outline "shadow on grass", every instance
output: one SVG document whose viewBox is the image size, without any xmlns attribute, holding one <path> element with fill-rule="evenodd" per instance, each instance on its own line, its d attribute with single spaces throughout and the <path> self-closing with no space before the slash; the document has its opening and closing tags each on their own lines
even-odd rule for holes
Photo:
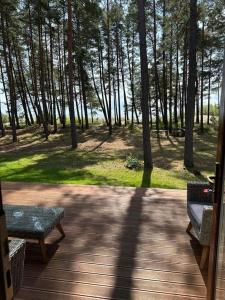
<svg viewBox="0 0 225 300">
<path fill-rule="evenodd" d="M 107 173 L 95 173 L 95 169 L 85 169 L 89 167 L 95 166 L 100 162 L 112 164 L 116 157 L 107 153 L 99 153 L 85 152 L 76 151 L 76 152 L 68 150 L 69 151 L 61 151 L 50 153 L 43 153 L 35 159 L 33 159 L 33 155 L 25 155 L 26 161 L 22 161 L 24 157 L 20 155 L 3 157 L 0 158 L 0 162 L 4 167 L 4 163 L 11 163 L 11 167 L 9 164 L 2 172 L 2 179 L 10 181 L 38 182 L 47 183 L 68 183 L 100 185 L 130 185 L 122 178 L 118 178 L 117 174 L 114 176 L 108 176 Z"/>
<path fill-rule="evenodd" d="M 141 130 L 131 131 L 126 128 L 115 128 L 112 136 L 109 137 L 107 130 L 104 126 L 100 126 L 91 128 L 84 133 L 80 133 L 79 138 L 79 143 L 86 143 L 83 149 L 78 149 L 74 151 L 69 150 L 69 129 L 64 130 L 60 130 L 58 135 L 48 142 L 40 142 L 37 144 L 29 144 L 29 139 L 25 135 L 24 148 L 19 148 L 13 147 L 1 154 L 0 161 L 1 165 L 0 172 L 4 180 L 58 183 L 70 183 L 119 185 L 126 185 L 149 187 L 152 185 L 151 175 L 145 171 L 141 180 L 141 172 L 137 180 L 130 178 L 134 175 L 130 172 L 127 176 L 118 174 L 119 170 L 123 167 L 123 162 L 128 154 L 134 154 L 138 159 L 142 160 L 142 139 Z M 167 175 L 184 181 L 193 180 L 206 180 L 204 174 L 213 174 L 214 170 L 216 137 L 207 133 L 203 136 L 196 136 L 195 157 L 196 169 L 201 172 L 197 174 L 191 170 L 187 171 L 182 171 L 183 159 L 183 152 L 184 140 L 178 138 L 168 137 L 156 139 L 152 138 L 153 145 L 152 150 L 152 155 L 154 159 L 154 167 L 167 171 L 172 173 Z M 119 149 L 113 148 L 108 148 L 110 143 L 117 142 L 118 138 L 126 147 Z M 163 186 L 167 188 L 175 188 L 179 186 L 175 183 Z M 160 176 L 158 173 L 157 182 L 160 187 Z M 105 168 L 111 168 L 109 173 L 105 172 Z M 103 146 L 106 141 L 108 146 Z M 0 149 L 6 147 L 3 144 Z M 98 168 L 98 174 L 94 174 Z M 33 135 L 33 139 L 38 138 Z M 109 174 L 111 171 L 111 179 Z"/>
</svg>

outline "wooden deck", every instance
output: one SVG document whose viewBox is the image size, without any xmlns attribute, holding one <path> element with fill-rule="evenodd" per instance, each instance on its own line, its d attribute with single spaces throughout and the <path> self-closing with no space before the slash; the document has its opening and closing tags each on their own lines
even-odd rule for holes
<svg viewBox="0 0 225 300">
<path fill-rule="evenodd" d="M 199 269 L 199 264 L 201 249 L 196 241 L 192 241 L 185 231 L 187 224 L 185 191 L 153 189 L 60 185 L 49 185 L 4 183 L 3 187 L 4 201 L 8 203 L 51 206 L 63 206 L 66 214 L 63 223 L 67 237 L 62 241 L 53 243 L 60 235 L 56 232 L 52 233 L 48 240 L 48 250 L 51 257 L 48 264 L 44 265 L 39 262 L 40 258 L 39 248 L 35 244 L 29 243 L 27 247 L 25 270 L 23 286 L 15 299 L 34 300 L 43 300 L 100 299 L 175 300 L 205 299 L 206 293 L 206 271 L 202 274 Z"/>
</svg>

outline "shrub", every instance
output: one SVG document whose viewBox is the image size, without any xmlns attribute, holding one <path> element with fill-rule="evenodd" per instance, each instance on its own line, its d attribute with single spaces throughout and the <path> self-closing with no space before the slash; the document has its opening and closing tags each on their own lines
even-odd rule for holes
<svg viewBox="0 0 225 300">
<path fill-rule="evenodd" d="M 134 156 L 131 153 L 126 159 L 125 163 L 125 167 L 129 169 L 139 169 L 141 168 L 141 164 L 139 160 Z"/>
</svg>

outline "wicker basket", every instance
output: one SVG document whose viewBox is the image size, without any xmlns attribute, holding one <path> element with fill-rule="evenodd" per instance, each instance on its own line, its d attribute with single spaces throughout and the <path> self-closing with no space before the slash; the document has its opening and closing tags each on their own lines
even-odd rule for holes
<svg viewBox="0 0 225 300">
<path fill-rule="evenodd" d="M 19 239 L 14 239 L 9 242 L 9 255 L 11 262 L 11 272 L 12 276 L 13 288 L 14 296 L 15 296 L 22 284 L 23 278 L 24 265 L 25 253 L 25 248 L 26 244 L 25 240 Z"/>
</svg>

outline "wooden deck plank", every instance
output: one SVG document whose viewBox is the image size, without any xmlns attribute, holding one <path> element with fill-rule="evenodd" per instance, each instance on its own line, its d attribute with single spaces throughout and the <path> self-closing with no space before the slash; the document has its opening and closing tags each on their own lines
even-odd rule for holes
<svg viewBox="0 0 225 300">
<path fill-rule="evenodd" d="M 28 244 L 23 286 L 16 298 L 18 300 L 35 300 L 108 299 L 173 300 L 204 299 L 206 294 L 206 271 L 201 273 L 198 265 L 202 249 L 196 241 L 192 241 L 185 231 L 188 220 L 186 213 L 186 191 L 153 189 L 62 185 L 50 185 L 14 183 L 4 183 L 3 188 L 4 200 L 9 203 L 29 205 L 60 206 L 65 207 L 65 217 L 62 223 L 67 237 L 60 242 L 53 244 L 60 235 L 55 230 L 47 240 L 49 253 L 53 255 L 46 266 L 38 262 L 40 255 L 38 246 Z"/>
<path fill-rule="evenodd" d="M 53 268 L 45 268 L 45 272 L 41 272 L 37 267 L 36 269 L 32 268 L 25 268 L 25 276 L 28 277 L 32 275 L 34 277 L 54 278 L 57 276 L 59 279 L 83 278 L 83 276 L 90 276 L 89 278 L 96 276 L 110 277 L 114 277 L 113 272 L 108 272 L 103 270 L 97 270 L 93 268 L 83 269 L 75 269 L 71 271 L 67 271 L 59 269 Z M 167 272 L 160 270 L 153 270 L 147 273 L 139 272 L 138 271 L 134 273 L 133 278 L 134 280 L 138 280 L 151 281 L 151 280 L 165 282 L 174 283 L 188 284 L 196 285 L 204 287 L 204 282 L 199 274 L 182 274 L 171 272 Z M 126 277 L 125 272 L 121 272 L 120 277 Z M 189 276 L 189 281 L 187 282 L 187 276 Z"/>
<path fill-rule="evenodd" d="M 152 269 L 137 269 L 132 273 L 132 278 L 137 279 L 151 280 L 154 279 L 165 281 L 196 284 L 204 286 L 204 282 L 202 276 L 197 271 L 196 273 L 192 272 L 181 272 L 173 270 L 173 266 L 167 269 L 162 267 L 157 269 L 158 268 Z M 46 272 L 54 270 L 57 272 L 58 271 L 63 273 L 63 271 L 68 272 L 98 274 L 109 276 L 115 276 L 114 268 L 111 266 L 101 265 L 85 264 L 77 263 L 73 265 L 69 262 L 66 264 L 66 268 L 63 268 L 62 261 L 55 264 L 51 264 L 51 266 L 47 267 L 43 270 L 43 268 L 34 267 L 30 265 L 25 268 L 25 272 L 28 276 L 30 272 L 34 271 L 37 274 L 39 274 L 46 271 Z M 117 268 L 120 272 L 120 277 L 130 277 L 131 268 L 126 267 Z M 189 278 L 189 281 L 186 279 Z"/>
<path fill-rule="evenodd" d="M 131 288 L 127 289 L 126 286 L 129 286 L 130 282 L 130 278 L 123 279 L 121 278 L 119 285 L 114 289 L 114 281 L 113 277 L 103 277 L 94 276 L 90 279 L 93 281 L 88 282 L 86 277 L 83 282 L 79 276 L 77 279 L 69 280 L 47 279 L 27 277 L 24 278 L 24 287 L 28 286 L 29 288 L 32 284 L 32 288 L 37 289 L 42 289 L 43 285 L 45 290 L 50 291 L 55 291 L 61 293 L 70 291 L 71 294 L 83 295 L 87 294 L 87 292 L 94 296 L 100 297 L 111 298 L 115 289 L 116 290 L 118 297 L 123 295 L 130 295 L 134 292 L 140 297 L 147 297 L 150 292 L 159 292 L 168 294 L 173 295 L 180 295 L 184 296 L 197 297 L 200 295 L 205 296 L 205 291 L 204 287 L 195 285 L 189 285 L 174 283 L 164 282 L 164 283 L 156 281 L 133 280 Z"/>
<path fill-rule="evenodd" d="M 187 279 L 194 280 L 194 278 L 198 277 L 202 285 L 204 285 L 204 282 L 202 278 L 200 273 L 196 271 L 189 272 L 187 271 L 191 271 L 191 267 L 186 271 L 180 272 L 175 269 L 172 266 L 169 268 L 164 267 L 152 269 L 146 270 L 148 269 L 140 269 L 136 268 L 133 272 L 132 268 L 124 267 L 118 267 L 117 270 L 120 275 L 124 277 L 129 277 L 132 271 L 132 278 L 152 279 L 158 271 L 158 276 L 160 281 L 160 276 L 173 279 L 173 276 L 180 277 L 180 281 L 183 280 L 182 283 L 190 283 Z M 115 267 L 113 266 L 100 265 L 86 264 L 78 263 L 74 262 L 74 263 L 63 261 L 55 261 L 51 260 L 53 261 L 49 265 L 51 269 L 60 270 L 63 272 L 63 270 L 81 272 L 90 272 L 96 274 L 115 275 Z"/>
<path fill-rule="evenodd" d="M 47 291 L 22 288 L 19 294 L 16 298 L 16 300 L 32 299 L 33 300 L 47 300 L 51 299 L 58 300 L 87 300 L 92 299 L 94 300 L 107 299 L 109 298 L 100 297 L 85 295 L 72 295 L 70 294 Z M 186 296 L 174 295 L 159 293 L 149 292 L 147 298 L 142 296 L 141 298 L 136 298 L 137 294 L 132 296 L 133 299 L 144 300 L 188 300 L 205 299 L 200 296 L 198 298 L 194 297 Z M 115 298 L 111 298 L 111 300 L 115 300 Z"/>
<path fill-rule="evenodd" d="M 148 257 L 139 258 L 134 260 L 138 263 L 137 267 L 147 269 L 151 266 L 151 267 L 161 265 L 171 267 L 172 264 L 175 268 L 178 264 L 180 265 L 189 266 L 195 269 L 196 265 L 196 261 L 190 256 L 185 256 L 187 257 L 182 256 L 182 258 L 170 254 L 167 256 L 162 257 L 158 252 L 152 258 L 150 254 Z M 74 255 L 76 254 L 72 251 L 67 252 L 59 251 L 55 254 L 54 259 L 59 260 L 65 260 L 65 256 L 67 261 L 74 261 L 84 263 L 90 263 L 100 265 L 106 265 L 110 266 L 114 265 L 116 260 L 117 256 L 112 254 L 112 255 L 85 254 L 85 253 Z M 127 264 L 125 265 L 129 267 L 132 263 L 133 258 L 126 257 L 121 260 L 121 265 Z M 199 255 L 198 259 L 201 257 Z"/>
</svg>

